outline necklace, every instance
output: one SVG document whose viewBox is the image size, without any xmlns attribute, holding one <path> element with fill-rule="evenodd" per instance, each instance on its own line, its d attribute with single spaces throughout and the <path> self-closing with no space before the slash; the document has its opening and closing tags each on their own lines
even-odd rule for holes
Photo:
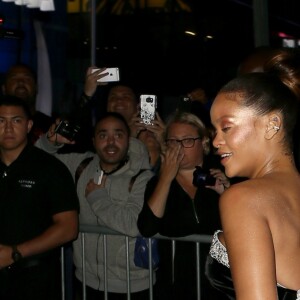
<svg viewBox="0 0 300 300">
<path fill-rule="evenodd" d="M 129 160 L 127 156 L 123 161 L 121 161 L 117 167 L 112 170 L 108 172 L 103 169 L 101 165 L 101 161 L 99 164 L 100 164 L 101 171 L 102 170 L 104 175 L 110 175 L 122 168 L 128 161 Z"/>
</svg>

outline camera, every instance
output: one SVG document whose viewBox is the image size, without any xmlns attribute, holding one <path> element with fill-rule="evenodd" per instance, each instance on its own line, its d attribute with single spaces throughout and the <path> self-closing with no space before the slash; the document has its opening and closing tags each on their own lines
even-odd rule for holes
<svg viewBox="0 0 300 300">
<path fill-rule="evenodd" d="M 72 141 L 75 139 L 79 132 L 80 128 L 80 126 L 75 124 L 73 124 L 65 120 L 63 120 L 56 126 L 55 133 L 59 134 L 68 139 Z"/>
<path fill-rule="evenodd" d="M 153 98 L 149 97 L 147 99 L 146 97 L 146 102 L 149 103 L 153 103 L 154 99 L 153 101 Z"/>
<path fill-rule="evenodd" d="M 202 167 L 198 166 L 196 166 L 196 169 L 193 174 L 193 185 L 197 187 L 214 186 L 216 182 L 216 178 L 211 175 L 207 172 L 204 171 Z"/>
</svg>

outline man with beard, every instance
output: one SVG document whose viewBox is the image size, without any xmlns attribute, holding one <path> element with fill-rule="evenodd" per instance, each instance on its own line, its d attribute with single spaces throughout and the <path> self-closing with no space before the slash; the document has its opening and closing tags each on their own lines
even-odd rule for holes
<svg viewBox="0 0 300 300">
<path fill-rule="evenodd" d="M 115 112 L 121 114 L 125 119 L 130 129 L 131 136 L 140 139 L 146 146 L 150 155 L 151 162 L 154 172 L 158 171 L 160 163 L 159 156 L 164 146 L 164 139 L 163 134 L 165 127 L 164 123 L 157 112 L 154 120 L 151 125 L 145 125 L 140 118 L 140 106 L 138 97 L 132 86 L 131 86 L 124 82 L 117 82 L 113 83 L 110 83 L 106 96 L 106 106 L 105 111 L 110 112 Z M 106 68 L 100 68 L 97 72 L 93 72 L 94 67 L 89 67 L 87 70 L 85 80 L 84 89 L 79 102 L 80 115 L 86 119 L 80 123 L 87 124 L 91 123 L 91 118 L 88 112 L 91 108 L 89 103 L 95 94 L 98 86 L 105 86 L 107 83 L 97 81 L 107 75 Z M 159 149 L 154 149 L 152 143 L 154 142 Z"/>
<path fill-rule="evenodd" d="M 137 217 L 143 205 L 145 188 L 148 181 L 153 175 L 150 169 L 148 153 L 142 142 L 134 138 L 130 138 L 130 129 L 125 119 L 119 113 L 109 112 L 100 119 L 96 124 L 94 132 L 93 141 L 95 152 L 59 154 L 54 154 L 66 164 L 77 182 L 77 190 L 80 203 L 80 224 L 98 225 L 110 228 L 124 235 L 130 236 L 129 241 L 130 275 L 131 299 L 136 300 L 149 298 L 149 270 L 136 267 L 133 260 L 134 254 L 135 238 L 139 233 L 137 226 Z M 88 299 L 104 299 L 104 292 L 106 285 L 104 278 L 105 268 L 104 264 L 103 235 L 97 234 L 85 234 L 85 240 L 86 290 Z M 127 278 L 124 236 L 110 235 L 107 238 L 108 251 L 107 262 L 107 288 L 110 299 L 127 299 Z M 74 143 L 59 135 L 54 132 L 55 124 L 53 124 L 48 133 L 39 140 L 36 145 L 49 152 L 55 153 L 59 147 L 57 144 Z M 74 254 L 75 274 L 81 288 L 83 278 L 82 259 L 82 244 L 81 237 L 73 243 Z M 85 166 L 79 177 L 76 178 L 76 171 L 86 157 L 92 157 L 91 161 Z M 102 170 L 103 174 L 102 181 L 98 178 Z M 133 185 L 131 178 L 135 178 Z"/>
<path fill-rule="evenodd" d="M 41 112 L 36 110 L 36 103 L 37 87 L 36 76 L 34 72 L 30 67 L 25 64 L 17 64 L 10 67 L 5 76 L 4 82 L 2 85 L 2 91 L 3 95 L 15 96 L 25 101 L 29 107 L 33 118 L 33 127 L 31 131 L 29 136 L 29 140 L 34 143 L 40 136 L 42 134 L 46 132 L 53 121 L 51 117 Z"/>
</svg>

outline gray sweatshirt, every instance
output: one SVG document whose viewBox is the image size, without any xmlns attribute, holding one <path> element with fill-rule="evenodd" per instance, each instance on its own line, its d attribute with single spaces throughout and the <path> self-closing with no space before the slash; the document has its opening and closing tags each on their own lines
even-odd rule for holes
<svg viewBox="0 0 300 300">
<path fill-rule="evenodd" d="M 144 193 L 147 182 L 153 176 L 149 162 L 149 158 L 147 150 L 144 144 L 135 138 L 131 138 L 128 153 L 129 160 L 122 168 L 107 177 L 106 181 L 105 188 L 95 190 L 85 197 L 85 189 L 89 180 L 94 178 L 94 175 L 100 167 L 98 155 L 92 152 L 63 154 L 55 154 L 56 157 L 66 164 L 74 178 L 76 170 L 78 166 L 84 158 L 93 156 L 92 160 L 83 171 L 77 183 L 77 192 L 80 203 L 80 211 L 79 218 L 80 224 L 97 225 L 108 227 L 130 237 L 129 243 L 130 277 L 131 291 L 136 292 L 149 288 L 149 271 L 136 267 L 133 262 L 135 238 L 139 233 L 137 226 L 137 221 L 138 215 L 142 208 L 144 201 Z M 125 236 L 107 235 L 107 286 L 109 292 L 123 293 L 127 293 L 126 280 L 126 259 Z M 86 284 L 95 289 L 104 290 L 104 267 L 103 244 L 103 236 L 98 234 L 85 234 L 85 248 Z M 76 277 L 82 281 L 82 244 L 81 236 L 73 243 L 74 255 L 74 261 L 76 268 Z M 50 153 L 56 153 L 58 148 L 52 144 L 43 136 L 36 142 L 36 146 Z M 137 176 L 130 193 L 129 188 L 131 178 L 138 173 L 141 169 L 145 170 Z"/>
</svg>

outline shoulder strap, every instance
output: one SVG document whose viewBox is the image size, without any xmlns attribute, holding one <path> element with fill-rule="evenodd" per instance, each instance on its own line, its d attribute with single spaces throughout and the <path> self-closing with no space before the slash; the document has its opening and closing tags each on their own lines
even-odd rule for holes
<svg viewBox="0 0 300 300">
<path fill-rule="evenodd" d="M 77 183 L 81 174 L 86 167 L 93 158 L 94 157 L 88 157 L 86 158 L 82 161 L 81 162 L 78 166 L 75 173 L 75 186 L 77 186 Z"/>
<path fill-rule="evenodd" d="M 137 177 L 147 169 L 141 169 L 138 173 L 131 178 L 128 189 L 129 191 L 130 192 L 131 192 L 133 185 Z"/>
</svg>

